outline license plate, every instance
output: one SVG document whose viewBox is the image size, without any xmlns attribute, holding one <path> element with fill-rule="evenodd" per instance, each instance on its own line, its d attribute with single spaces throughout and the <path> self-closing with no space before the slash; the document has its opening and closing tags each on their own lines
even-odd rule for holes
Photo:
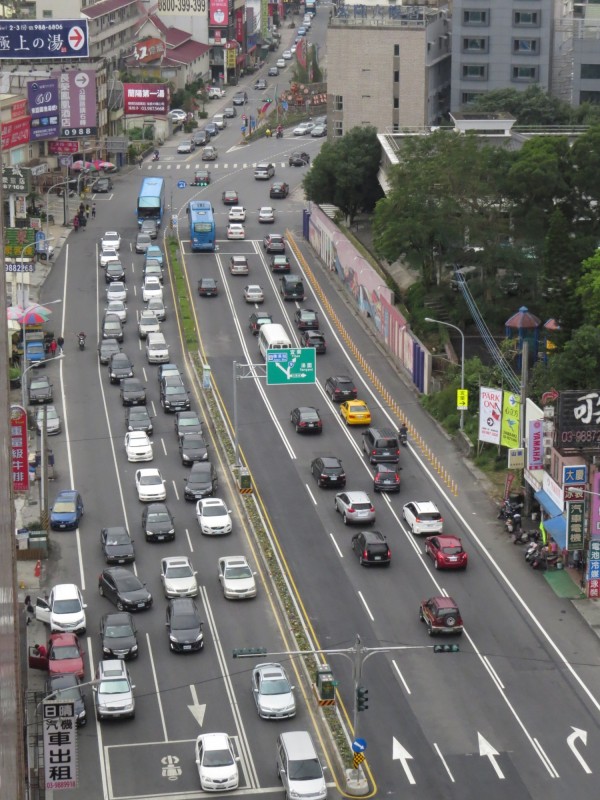
<svg viewBox="0 0 600 800">
<path fill-rule="evenodd" d="M 375 556 L 374 559 L 376 561 L 380 561 L 382 557 L 380 556 Z"/>
<path fill-rule="evenodd" d="M 116 562 L 119 564 L 123 564 L 125 563 L 125 559 L 120 559 Z"/>
<path fill-rule="evenodd" d="M 308 426 L 309 427 L 311 428 L 314 427 L 314 423 L 309 423 Z"/>
<path fill-rule="evenodd" d="M 139 608 L 143 608 L 145 607 L 145 603 L 141 602 L 143 603 L 138 603 L 137 606 Z"/>
<path fill-rule="evenodd" d="M 383 455 L 387 456 L 388 455 L 390 454 L 389 451 L 383 451 Z"/>
<path fill-rule="evenodd" d="M 157 540 L 160 541 L 162 541 L 164 539 L 164 535 L 159 535 L 158 537 L 157 535 Z"/>
<path fill-rule="evenodd" d="M 368 512 L 364 511 L 359 511 L 358 514 L 359 517 L 366 517 Z"/>
<path fill-rule="evenodd" d="M 447 559 L 452 562 L 456 562 L 458 560 L 456 556 L 452 556 Z"/>
<path fill-rule="evenodd" d="M 184 645 L 183 648 L 183 650 L 191 650 L 191 645 Z"/>
</svg>

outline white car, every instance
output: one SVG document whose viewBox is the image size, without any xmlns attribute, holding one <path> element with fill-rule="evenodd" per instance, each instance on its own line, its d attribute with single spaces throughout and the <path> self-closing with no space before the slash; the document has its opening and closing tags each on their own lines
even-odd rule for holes
<svg viewBox="0 0 600 800">
<path fill-rule="evenodd" d="M 123 300 L 112 300 L 108 302 L 105 308 L 105 314 L 111 314 L 117 316 L 122 323 L 125 323 L 127 319 L 127 307 Z"/>
<path fill-rule="evenodd" d="M 162 300 L 163 296 L 163 290 L 159 278 L 152 276 L 148 276 L 144 281 L 142 288 L 142 296 L 143 302 L 148 302 L 150 299 L 158 297 Z"/>
<path fill-rule="evenodd" d="M 191 140 L 184 140 L 177 146 L 177 153 L 192 153 L 194 149 L 194 145 L 192 144 Z"/>
<path fill-rule="evenodd" d="M 255 577 L 256 573 L 253 572 L 244 556 L 229 556 L 220 558 L 218 564 L 218 578 L 222 586 L 225 598 L 230 599 L 247 599 L 256 597 L 257 591 Z"/>
<path fill-rule="evenodd" d="M 282 69 L 286 67 L 286 60 L 283 59 L 285 58 L 279 58 L 276 62 L 276 66 L 280 69 Z"/>
<path fill-rule="evenodd" d="M 127 296 L 127 285 L 122 281 L 115 281 L 108 284 L 106 290 L 106 294 L 107 302 L 109 303 L 115 300 L 126 302 Z"/>
<path fill-rule="evenodd" d="M 197 573 L 194 569 L 189 558 L 185 556 L 178 556 L 174 557 L 166 557 L 161 560 L 161 580 L 163 584 L 164 593 L 166 598 L 185 597 L 194 597 L 198 595 L 198 585 L 196 577 Z"/>
<path fill-rule="evenodd" d="M 287 61 L 292 59 L 292 52 L 289 50 L 285 50 L 282 54 L 282 58 Z"/>
<path fill-rule="evenodd" d="M 198 736 L 195 745 L 195 760 L 197 767 L 202 791 L 228 791 L 237 789 L 239 782 L 238 762 L 240 758 L 235 755 L 230 737 L 225 733 L 211 733 Z"/>
<path fill-rule="evenodd" d="M 159 470 L 155 468 L 146 468 L 135 471 L 135 480 L 138 497 L 141 502 L 152 502 L 166 500 L 166 492 L 165 483 Z"/>
<path fill-rule="evenodd" d="M 223 535 L 231 533 L 232 529 L 232 524 L 230 513 L 225 504 L 221 499 L 215 498 L 206 498 L 198 501 L 196 505 L 196 515 L 202 533 L 206 535 Z"/>
<path fill-rule="evenodd" d="M 243 222 L 246 220 L 246 209 L 241 206 L 232 206 L 229 211 L 229 221 Z"/>
<path fill-rule="evenodd" d="M 149 300 L 146 307 L 146 311 L 152 311 L 160 322 L 164 321 L 166 318 L 166 308 L 163 301 L 162 296 L 160 297 L 154 297 Z"/>
<path fill-rule="evenodd" d="M 275 212 L 274 208 L 269 206 L 259 208 L 258 219 L 258 223 L 275 223 Z"/>
<path fill-rule="evenodd" d="M 45 406 L 38 408 L 36 412 L 36 427 L 39 434 L 43 434 L 44 424 L 44 418 L 45 416 L 46 434 L 49 435 L 54 435 L 61 432 L 61 422 L 60 417 L 54 405 L 45 405 Z"/>
<path fill-rule="evenodd" d="M 118 252 L 113 246 L 107 247 L 102 247 L 99 259 L 101 267 L 106 267 L 109 263 L 114 262 L 120 262 L 120 257 Z"/>
<path fill-rule="evenodd" d="M 59 584 L 54 586 L 48 598 L 36 598 L 35 619 L 49 624 L 51 633 L 56 632 L 69 632 L 81 635 L 85 633 L 86 627 L 86 616 L 85 612 L 86 604 L 84 604 L 80 590 L 75 584 Z"/>
<path fill-rule="evenodd" d="M 124 443 L 127 456 L 129 462 L 149 461 L 153 460 L 153 450 L 151 441 L 145 431 L 130 431 L 125 436 Z"/>
<path fill-rule="evenodd" d="M 231 240 L 232 239 L 245 239 L 245 230 L 243 225 L 236 223 L 230 223 L 227 228 L 227 238 Z"/>
<path fill-rule="evenodd" d="M 296 128 L 293 129 L 293 136 L 304 136 L 310 133 L 314 127 L 314 123 L 310 122 L 304 122 L 299 124 Z"/>
<path fill-rule="evenodd" d="M 112 248 L 118 252 L 120 248 L 121 238 L 119 233 L 115 231 L 106 231 L 101 240 L 101 248 Z"/>
<path fill-rule="evenodd" d="M 160 323 L 154 311 L 145 309 L 140 312 L 138 323 L 138 331 L 140 339 L 145 339 L 149 333 L 160 332 Z"/>
<path fill-rule="evenodd" d="M 184 122 L 187 118 L 187 113 L 180 109 L 173 109 L 168 112 L 169 118 L 176 122 Z"/>
<path fill-rule="evenodd" d="M 412 501 L 403 506 L 403 516 L 407 523 L 412 533 L 417 535 L 422 534 L 432 535 L 443 531 L 443 518 L 435 504 L 429 501 L 422 502 Z"/>
<path fill-rule="evenodd" d="M 247 285 L 244 289 L 244 298 L 247 303 L 260 303 L 264 302 L 264 293 L 260 285 Z"/>
</svg>

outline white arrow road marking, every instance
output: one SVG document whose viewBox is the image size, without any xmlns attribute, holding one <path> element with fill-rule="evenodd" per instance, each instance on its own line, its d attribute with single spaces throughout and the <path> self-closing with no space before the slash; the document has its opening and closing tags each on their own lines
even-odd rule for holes
<svg viewBox="0 0 600 800">
<path fill-rule="evenodd" d="M 497 764 L 496 759 L 499 755 L 499 752 L 478 732 L 479 755 L 484 757 L 488 757 L 493 768 L 496 774 L 499 779 L 504 779 L 505 777 L 499 765 Z"/>
<path fill-rule="evenodd" d="M 416 783 L 411 771 L 407 762 L 413 759 L 412 755 L 405 749 L 395 737 L 393 737 L 393 747 L 392 756 L 393 760 L 399 760 L 405 772 L 407 779 L 411 785 L 415 785 Z"/>
<path fill-rule="evenodd" d="M 192 698 L 192 704 L 187 706 L 188 708 L 196 720 L 199 726 L 202 727 L 207 704 L 199 704 L 195 685 L 191 684 L 190 687 Z"/>
<path fill-rule="evenodd" d="M 571 750 L 583 769 L 587 774 L 591 774 L 592 771 L 576 748 L 575 743 L 577 739 L 581 740 L 584 746 L 587 746 L 587 731 L 572 726 L 572 732 L 567 738 L 567 743 Z"/>
</svg>

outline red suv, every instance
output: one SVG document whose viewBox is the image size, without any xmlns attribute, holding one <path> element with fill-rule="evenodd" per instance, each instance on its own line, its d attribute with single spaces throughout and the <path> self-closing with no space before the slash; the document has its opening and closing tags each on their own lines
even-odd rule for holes
<svg viewBox="0 0 600 800">
<path fill-rule="evenodd" d="M 435 569 L 466 569 L 468 561 L 468 556 L 462 547 L 461 538 L 449 535 L 437 535 L 429 537 L 425 540 L 425 553 L 432 558 Z"/>
<path fill-rule="evenodd" d="M 426 625 L 429 636 L 440 634 L 462 634 L 463 630 L 463 622 L 457 605 L 451 597 L 437 596 L 421 602 L 419 613 L 419 617 Z"/>
</svg>

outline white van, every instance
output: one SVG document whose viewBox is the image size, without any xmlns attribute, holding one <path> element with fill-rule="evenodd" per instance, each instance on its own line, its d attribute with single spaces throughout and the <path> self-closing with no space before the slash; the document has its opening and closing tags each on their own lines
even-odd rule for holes
<svg viewBox="0 0 600 800">
<path fill-rule="evenodd" d="M 325 800 L 327 796 L 327 789 L 323 770 L 310 735 L 307 731 L 293 731 L 279 734 L 277 742 L 277 769 L 287 797 L 302 798 L 313 800 Z"/>
<path fill-rule="evenodd" d="M 212 119 L 212 121 L 220 130 L 224 129 L 227 125 L 227 121 L 223 114 L 215 114 Z"/>
<path fill-rule="evenodd" d="M 157 363 L 167 363 L 169 360 L 169 351 L 163 334 L 159 332 L 157 333 L 148 333 L 146 341 L 146 353 L 148 362 L 152 364 Z"/>
<path fill-rule="evenodd" d="M 267 350 L 272 349 L 285 349 L 292 348 L 292 344 L 284 328 L 281 324 L 273 323 L 266 323 L 261 326 L 259 336 L 259 350 L 266 361 L 267 354 Z"/>
</svg>

